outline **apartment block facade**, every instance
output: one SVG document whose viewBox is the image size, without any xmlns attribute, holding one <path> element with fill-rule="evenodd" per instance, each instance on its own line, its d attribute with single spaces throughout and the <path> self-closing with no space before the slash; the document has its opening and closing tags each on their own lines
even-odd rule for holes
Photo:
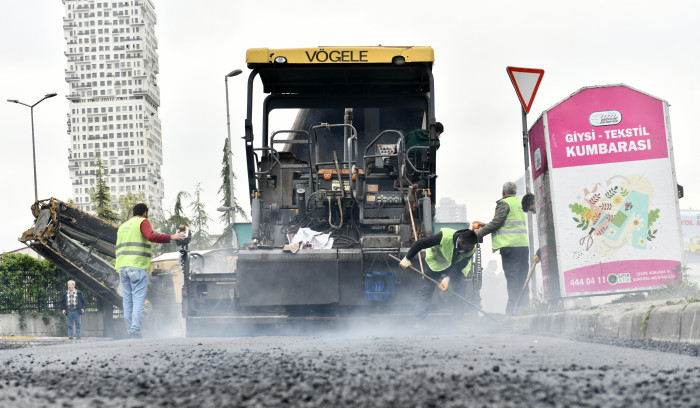
<svg viewBox="0 0 700 408">
<path fill-rule="evenodd" d="M 98 156 L 106 167 L 105 180 L 110 190 L 112 201 L 116 206 L 119 198 L 130 192 L 136 195 L 142 192 L 150 205 L 152 214 L 161 214 L 164 189 L 161 167 L 163 163 L 161 125 L 158 113 L 160 94 L 157 83 L 158 65 L 158 44 L 154 30 L 156 22 L 155 6 L 151 0 L 108 1 L 86 0 L 63 0 L 65 11 L 63 22 L 67 62 L 65 77 L 69 87 L 67 98 L 70 102 L 67 123 L 69 139 L 69 171 L 72 183 L 72 197 L 78 207 L 86 211 L 95 211 L 89 192 L 95 185 L 95 175 L 98 170 Z"/>
<path fill-rule="evenodd" d="M 440 198 L 439 204 L 436 210 L 436 221 L 444 223 L 456 222 L 460 223 L 467 222 L 467 214 L 466 205 L 456 203 L 454 199 L 448 197 Z"/>
</svg>

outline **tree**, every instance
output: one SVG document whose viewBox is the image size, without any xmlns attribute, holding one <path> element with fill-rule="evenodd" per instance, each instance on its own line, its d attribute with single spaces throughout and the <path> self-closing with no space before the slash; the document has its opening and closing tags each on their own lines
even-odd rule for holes
<svg viewBox="0 0 700 408">
<path fill-rule="evenodd" d="M 243 210 L 235 196 L 233 198 L 233 206 L 231 203 L 231 176 L 235 180 L 237 178 L 230 166 L 231 160 L 229 160 L 229 140 L 225 139 L 223 152 L 222 167 L 220 175 L 223 181 L 217 193 L 224 193 L 221 202 L 224 207 L 233 207 L 233 210 L 224 212 L 220 217 L 220 221 L 225 223 L 226 226 L 220 238 L 216 241 L 215 246 L 220 247 L 226 246 L 231 242 L 233 230 L 232 217 L 233 213 L 241 214 L 245 220 L 249 220 L 246 214 Z"/>
<path fill-rule="evenodd" d="M 118 215 L 113 210 L 112 206 L 113 206 L 110 193 L 110 189 L 105 180 L 105 171 L 107 167 L 98 154 L 97 159 L 97 170 L 95 175 L 96 181 L 95 187 L 90 189 L 88 193 L 94 206 L 94 211 L 99 218 L 114 223 L 118 221 Z"/>
<path fill-rule="evenodd" d="M 128 191 L 127 193 L 118 199 L 119 209 L 118 222 L 121 223 L 128 221 L 133 215 L 133 208 L 136 204 L 141 203 L 146 203 L 150 207 L 145 196 L 144 191 L 139 191 L 138 194 L 134 194 L 132 191 Z"/>
<path fill-rule="evenodd" d="M 191 197 L 189 193 L 185 191 L 180 191 L 177 195 L 173 210 L 169 217 L 164 220 L 164 227 L 167 231 L 171 231 L 174 233 L 177 228 L 181 225 L 188 226 L 190 225 L 190 219 L 185 215 L 183 203 L 183 199 Z"/>
<path fill-rule="evenodd" d="M 205 205 L 201 199 L 201 191 L 202 193 L 201 183 L 196 183 L 194 195 L 195 199 L 189 206 L 192 211 L 192 219 L 191 226 L 193 229 L 192 238 L 190 244 L 193 249 L 204 249 L 208 248 L 210 244 L 209 239 L 209 234 L 207 230 L 209 221 L 213 220 L 206 214 Z"/>
<path fill-rule="evenodd" d="M 180 191 L 177 195 L 173 210 L 169 217 L 164 220 L 162 229 L 168 233 L 174 233 L 180 225 L 189 226 L 190 224 L 190 219 L 185 215 L 183 203 L 183 199 L 191 197 L 189 193 L 185 191 Z M 168 244 L 162 244 L 162 248 L 164 252 L 173 252 L 177 250 L 177 246 L 173 242 Z"/>
</svg>

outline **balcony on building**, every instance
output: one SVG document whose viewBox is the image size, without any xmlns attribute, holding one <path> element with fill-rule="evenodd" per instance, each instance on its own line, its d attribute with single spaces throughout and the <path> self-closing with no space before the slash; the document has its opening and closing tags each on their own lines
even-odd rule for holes
<svg viewBox="0 0 700 408">
<path fill-rule="evenodd" d="M 74 82 L 79 80 L 80 79 L 78 75 L 66 75 L 65 81 L 66 80 L 68 82 Z"/>
<path fill-rule="evenodd" d="M 79 100 L 81 97 L 82 96 L 78 93 L 73 93 L 66 95 L 66 98 L 70 100 Z"/>
</svg>

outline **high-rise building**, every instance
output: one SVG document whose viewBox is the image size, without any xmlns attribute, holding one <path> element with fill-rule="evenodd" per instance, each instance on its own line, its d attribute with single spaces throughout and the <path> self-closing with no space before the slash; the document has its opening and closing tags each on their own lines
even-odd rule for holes
<svg viewBox="0 0 700 408">
<path fill-rule="evenodd" d="M 87 0 L 62 0 L 66 10 L 63 22 L 67 62 L 65 77 L 69 87 L 67 98 L 70 102 L 67 118 L 69 141 L 69 171 L 72 182 L 72 196 L 77 206 L 85 211 L 94 211 L 94 206 L 90 201 L 89 189 L 94 188 L 98 156 L 107 167 L 105 179 L 115 206 L 119 198 L 130 192 L 137 195 L 142 192 L 150 204 L 152 213 L 161 213 L 164 190 L 161 168 L 163 162 L 161 124 L 158 115 L 160 95 L 156 77 L 159 71 L 157 50 L 158 43 L 153 30 L 157 20 L 152 0 L 107 1 Z"/>
<path fill-rule="evenodd" d="M 458 204 L 452 199 L 448 197 L 441 198 L 436 210 L 436 221 L 444 223 L 455 222 L 467 222 L 467 213 L 465 204 Z"/>
</svg>

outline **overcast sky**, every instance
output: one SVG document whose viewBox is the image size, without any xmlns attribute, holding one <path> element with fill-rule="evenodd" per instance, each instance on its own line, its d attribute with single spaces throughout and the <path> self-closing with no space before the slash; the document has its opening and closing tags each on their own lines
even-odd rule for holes
<svg viewBox="0 0 700 408">
<path fill-rule="evenodd" d="M 446 127 L 438 157 L 438 198 L 448 195 L 467 206 L 469 219 L 487 221 L 491 218 L 504 181 L 517 179 L 524 173 L 519 102 L 506 73 L 506 66 L 543 68 L 546 72 L 527 121 L 530 127 L 543 111 L 585 86 L 624 83 L 669 102 L 677 177 L 686 190 L 680 208 L 700 208 L 700 196 L 697 165 L 700 153 L 696 119 L 700 113 L 699 53 L 696 42 L 700 39 L 700 1 L 672 1 L 673 8 L 660 1 L 432 1 L 308 1 L 154 0 L 158 21 L 156 32 L 159 41 L 161 108 L 164 157 L 165 209 L 171 209 L 178 190 L 193 191 L 194 185 L 201 181 L 208 211 L 218 219 L 221 151 L 226 134 L 224 75 L 237 67 L 244 70 L 244 75 L 230 79 L 231 122 L 239 180 L 237 193 L 247 204 L 242 140 L 245 108 L 245 49 L 256 47 L 276 48 L 339 45 L 429 45 L 435 49 L 436 116 Z M 69 199 L 67 111 L 63 25 L 64 6 L 59 0 L 3 1 L 0 52 L 0 97 L 1 171 L 2 183 L 0 251 L 21 248 L 17 238 L 32 225 L 33 186 L 30 113 L 27 107 L 4 102 L 9 98 L 32 104 L 51 91 L 60 95 L 35 107 L 35 123 L 39 197 Z M 209 232 L 218 233 L 222 227 L 214 221 Z"/>
</svg>

